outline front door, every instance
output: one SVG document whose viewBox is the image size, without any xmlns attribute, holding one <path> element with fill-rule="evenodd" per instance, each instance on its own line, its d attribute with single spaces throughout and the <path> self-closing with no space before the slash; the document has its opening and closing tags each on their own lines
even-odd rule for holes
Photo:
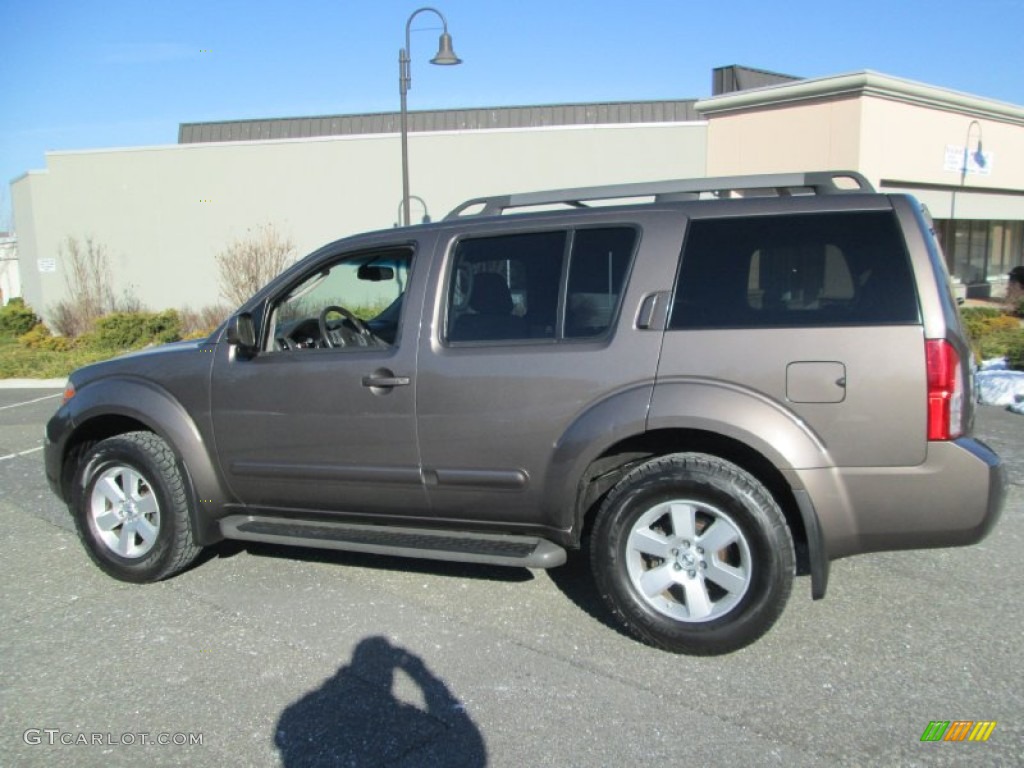
<svg viewBox="0 0 1024 768">
<path fill-rule="evenodd" d="M 428 506 L 421 478 L 415 419 L 415 349 L 422 288 L 417 284 L 425 270 L 415 263 L 415 248 L 406 245 L 324 254 L 267 301 L 258 354 L 244 357 L 233 347 L 219 344 L 213 372 L 212 410 L 217 450 L 223 472 L 237 498 L 253 509 L 358 513 L 419 513 Z"/>
</svg>

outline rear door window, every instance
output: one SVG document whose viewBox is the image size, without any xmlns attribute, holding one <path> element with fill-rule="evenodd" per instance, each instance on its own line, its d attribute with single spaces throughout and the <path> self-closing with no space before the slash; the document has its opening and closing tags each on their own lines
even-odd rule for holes
<svg viewBox="0 0 1024 768">
<path fill-rule="evenodd" d="M 445 341 L 452 342 L 556 341 L 605 337 L 616 315 L 638 238 L 637 230 L 631 227 L 601 227 L 524 233 L 462 239 L 456 246 L 449 278 Z"/>
</svg>

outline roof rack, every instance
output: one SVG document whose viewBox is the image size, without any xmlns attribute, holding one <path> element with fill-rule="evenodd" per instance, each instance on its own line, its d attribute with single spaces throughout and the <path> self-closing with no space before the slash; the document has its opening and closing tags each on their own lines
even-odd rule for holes
<svg viewBox="0 0 1024 768">
<path fill-rule="evenodd" d="M 812 194 L 821 195 L 876 191 L 864 176 L 855 171 L 826 171 L 815 172 L 714 177 L 576 188 L 474 198 L 459 205 L 446 216 L 446 220 L 469 216 L 483 216 L 498 215 L 515 208 L 560 205 L 585 209 L 589 202 L 607 200 L 653 197 L 653 202 L 688 201 L 697 200 L 704 196 L 719 198 L 733 197 L 735 193 L 745 193 L 749 196 Z M 478 211 L 466 212 L 476 207 L 481 207 Z M 842 187 L 837 182 L 846 182 Z"/>
</svg>

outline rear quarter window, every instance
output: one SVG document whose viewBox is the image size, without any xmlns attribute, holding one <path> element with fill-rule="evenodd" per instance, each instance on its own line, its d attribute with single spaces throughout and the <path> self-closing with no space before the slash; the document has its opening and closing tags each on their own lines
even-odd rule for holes
<svg viewBox="0 0 1024 768">
<path fill-rule="evenodd" d="M 919 322 L 918 302 L 908 255 L 896 217 L 892 212 L 852 212 L 693 220 L 689 228 L 678 275 L 669 327 L 675 329 L 913 324 Z"/>
</svg>

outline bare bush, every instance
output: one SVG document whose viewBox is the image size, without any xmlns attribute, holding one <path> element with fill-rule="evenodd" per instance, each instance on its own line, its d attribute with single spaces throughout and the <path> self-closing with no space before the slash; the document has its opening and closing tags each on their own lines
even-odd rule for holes
<svg viewBox="0 0 1024 768">
<path fill-rule="evenodd" d="M 226 304 L 205 305 L 197 310 L 186 306 L 178 311 L 182 336 L 186 338 L 204 337 L 210 333 L 216 328 L 232 313 L 233 309 Z"/>
<path fill-rule="evenodd" d="M 294 261 L 294 246 L 290 238 L 283 236 L 269 223 L 248 230 L 245 236 L 235 240 L 215 257 L 218 267 L 221 296 L 234 306 L 242 304 L 274 277 Z"/>
<path fill-rule="evenodd" d="M 146 305 L 138 297 L 133 291 L 132 287 L 124 289 L 121 296 L 115 299 L 110 311 L 122 313 L 143 313 L 147 311 Z"/>
<path fill-rule="evenodd" d="M 98 318 L 114 309 L 116 302 L 111 282 L 111 273 L 109 261 L 105 248 L 90 237 L 85 238 L 84 246 L 78 239 L 69 236 L 59 248 L 67 298 L 57 303 L 50 311 L 54 328 L 64 335 L 75 337 L 87 331 Z"/>
<path fill-rule="evenodd" d="M 54 305 L 48 311 L 52 327 L 64 336 L 77 337 L 89 331 L 100 317 L 113 312 L 141 312 L 146 308 L 134 294 L 131 287 L 126 287 L 120 296 L 115 295 L 108 255 L 103 245 L 88 237 L 82 242 L 69 235 L 59 248 L 67 297 Z"/>
</svg>

